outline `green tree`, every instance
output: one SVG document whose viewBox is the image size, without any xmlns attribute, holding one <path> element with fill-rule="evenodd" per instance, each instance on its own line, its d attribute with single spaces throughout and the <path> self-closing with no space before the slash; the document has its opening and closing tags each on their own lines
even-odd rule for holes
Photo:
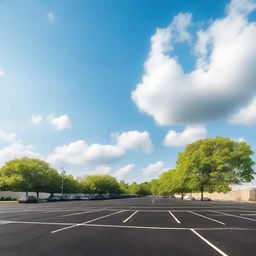
<svg viewBox="0 0 256 256">
<path fill-rule="evenodd" d="M 82 184 L 76 179 L 71 175 L 66 175 L 68 176 L 64 176 L 64 184 L 63 189 L 64 193 L 78 193 L 82 192 Z"/>
<path fill-rule="evenodd" d="M 91 175 L 83 178 L 82 181 L 83 188 L 89 192 L 90 193 L 107 194 L 105 193 L 118 194 L 120 193 L 120 188 L 118 183 L 116 179 L 115 178 L 108 175 Z"/>
<path fill-rule="evenodd" d="M 254 163 L 251 157 L 253 152 L 248 144 L 244 142 L 235 142 L 228 138 L 216 137 L 217 138 L 200 140 L 187 146 L 183 152 L 179 154 L 177 162 L 177 170 L 181 176 L 185 177 L 187 186 L 189 190 L 197 191 L 201 191 L 201 200 L 203 200 L 203 191 L 214 192 L 225 192 L 230 190 L 230 185 L 235 184 L 239 184 L 242 182 L 250 182 L 253 178 L 254 171 L 252 167 Z"/>
<path fill-rule="evenodd" d="M 135 182 L 133 182 L 129 187 L 129 192 L 130 194 L 147 195 L 151 194 L 150 183 L 146 182 L 144 183 L 138 184 Z"/>
<path fill-rule="evenodd" d="M 123 194 L 128 194 L 129 192 L 129 184 L 125 183 L 124 181 L 120 181 L 119 184 L 120 192 Z"/>
<path fill-rule="evenodd" d="M 190 191 L 189 187 L 187 185 L 187 181 L 186 177 L 183 173 L 176 169 L 172 169 L 170 170 L 165 172 L 161 174 L 159 179 L 158 180 L 158 194 L 163 195 L 178 193 L 183 194 Z"/>
<path fill-rule="evenodd" d="M 17 159 L 6 162 L 1 169 L 1 175 L 0 173 L 1 179 L 1 186 L 6 186 L 14 190 L 24 190 L 28 196 L 28 191 L 34 191 L 37 193 L 37 197 L 39 197 L 39 192 L 42 191 L 42 192 L 46 190 L 47 178 L 47 172 L 50 168 L 49 164 L 44 161 L 38 159 L 30 158 L 20 158 L 22 159 Z"/>
<path fill-rule="evenodd" d="M 151 193 L 151 194 L 156 195 L 160 195 L 161 193 L 159 187 L 160 189 L 160 179 L 153 179 L 153 181 L 152 179 L 150 183 L 151 183 L 150 189 Z"/>
<path fill-rule="evenodd" d="M 45 188 L 45 192 L 47 192 L 51 194 L 52 197 L 54 193 L 62 192 L 61 191 L 61 177 L 57 171 L 57 170 L 53 168 L 49 168 L 46 173 L 47 180 Z"/>
</svg>

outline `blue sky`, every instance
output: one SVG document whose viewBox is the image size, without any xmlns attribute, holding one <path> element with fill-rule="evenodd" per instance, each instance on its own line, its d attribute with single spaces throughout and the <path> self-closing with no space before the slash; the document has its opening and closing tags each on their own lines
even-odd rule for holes
<svg viewBox="0 0 256 256">
<path fill-rule="evenodd" d="M 119 179 L 142 182 L 157 177 L 162 171 L 175 167 L 176 155 L 189 143 L 201 138 L 220 136 L 229 137 L 235 140 L 246 140 L 256 152 L 256 90 L 254 69 L 256 62 L 256 29 L 255 0 L 214 1 L 210 0 L 194 1 L 190 0 L 178 1 L 117 0 L 77 1 L 1 1 L 0 3 L 0 105 L 0 164 L 15 157 L 39 157 L 48 161 L 56 168 L 64 167 L 68 173 L 78 176 L 100 172 L 114 175 Z"/>
</svg>

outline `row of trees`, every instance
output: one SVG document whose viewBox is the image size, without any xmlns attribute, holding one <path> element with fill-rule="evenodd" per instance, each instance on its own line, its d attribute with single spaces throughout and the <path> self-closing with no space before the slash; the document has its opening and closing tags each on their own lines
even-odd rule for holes
<svg viewBox="0 0 256 256">
<path fill-rule="evenodd" d="M 226 192 L 230 190 L 230 185 L 239 184 L 246 182 L 250 182 L 253 178 L 255 173 L 253 169 L 254 162 L 252 159 L 253 152 L 248 144 L 244 142 L 236 142 L 227 138 L 215 137 L 217 138 L 200 140 L 187 146 L 183 152 L 179 153 L 175 169 L 165 172 L 157 179 L 151 181 L 151 193 L 158 195 L 180 193 L 182 194 L 190 192 L 201 192 L 201 201 L 203 198 L 203 192 Z"/>
<path fill-rule="evenodd" d="M 130 185 L 124 182 L 118 182 L 115 178 L 108 175 L 91 175 L 76 179 L 71 175 L 63 176 L 60 174 L 46 162 L 38 159 L 28 158 L 20 158 L 22 159 L 17 159 L 6 162 L 2 168 L 0 168 L 0 190 L 25 191 L 27 195 L 29 191 L 36 192 L 38 198 L 40 192 L 47 192 L 51 194 L 62 192 L 62 185 L 63 187 L 63 193 L 77 193 L 118 194 L 122 193 L 123 194 L 140 194 L 144 195 L 150 193 L 145 184 L 141 184 L 133 183 Z"/>
<path fill-rule="evenodd" d="M 254 163 L 252 159 L 253 152 L 248 144 L 244 142 L 236 142 L 226 138 L 216 137 L 217 138 L 200 140 L 187 146 L 183 152 L 179 153 L 175 169 L 165 172 L 157 179 L 140 184 L 134 182 L 130 185 L 124 182 L 118 182 L 115 178 L 108 175 L 91 175 L 76 179 L 71 175 L 63 177 L 53 168 L 46 162 L 38 159 L 24 158 L 12 160 L 6 163 L 0 170 L 0 189 L 4 190 L 23 191 L 35 191 L 39 196 L 39 192 L 57 193 L 62 191 L 62 181 L 63 183 L 63 193 L 79 193 L 118 194 L 123 193 L 146 195 L 152 194 L 157 195 L 164 195 L 178 193 L 182 194 L 190 192 L 201 192 L 201 199 L 204 191 L 211 192 L 225 192 L 230 190 L 230 185 L 245 182 L 250 182 L 253 178 L 254 172 L 253 167 Z"/>
</svg>

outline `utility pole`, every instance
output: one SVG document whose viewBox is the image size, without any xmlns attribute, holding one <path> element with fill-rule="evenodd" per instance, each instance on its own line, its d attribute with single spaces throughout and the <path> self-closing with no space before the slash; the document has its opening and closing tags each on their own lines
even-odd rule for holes
<svg viewBox="0 0 256 256">
<path fill-rule="evenodd" d="M 64 167 L 61 167 L 62 172 L 61 170 L 62 180 L 62 187 L 61 185 L 62 191 L 62 196 L 63 198 L 64 188 L 64 178 L 65 172 Z"/>
</svg>

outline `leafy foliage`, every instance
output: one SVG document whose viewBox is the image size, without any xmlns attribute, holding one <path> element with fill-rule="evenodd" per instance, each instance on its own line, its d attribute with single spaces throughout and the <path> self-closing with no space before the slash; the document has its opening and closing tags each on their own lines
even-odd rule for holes
<svg viewBox="0 0 256 256">
<path fill-rule="evenodd" d="M 248 144 L 244 142 L 235 142 L 227 138 L 215 137 L 217 138 L 200 140 L 187 146 L 184 152 L 180 153 L 179 154 L 177 162 L 177 169 L 181 176 L 185 177 L 187 187 L 191 190 L 195 191 L 224 192 L 230 190 L 230 185 L 234 184 L 238 184 L 242 182 L 250 182 L 253 178 L 254 171 L 252 167 L 254 163 L 251 157 L 253 152 Z"/>
</svg>

